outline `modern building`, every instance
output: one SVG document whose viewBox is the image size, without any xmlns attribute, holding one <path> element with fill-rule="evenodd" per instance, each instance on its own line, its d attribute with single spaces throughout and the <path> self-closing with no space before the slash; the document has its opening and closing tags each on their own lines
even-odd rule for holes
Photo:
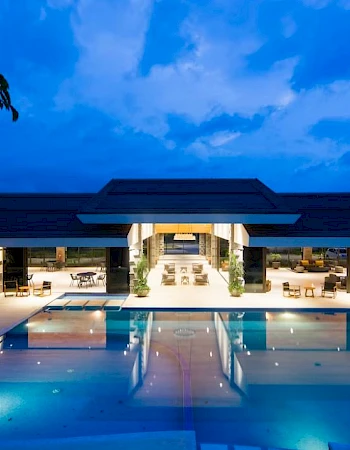
<svg viewBox="0 0 350 450">
<path fill-rule="evenodd" d="M 167 233 L 199 236 L 198 252 L 208 259 L 213 268 L 219 268 L 220 246 L 226 241 L 228 251 L 239 250 L 245 266 L 245 288 L 247 292 L 266 292 L 266 247 L 347 247 L 347 269 L 350 263 L 350 193 L 320 193 L 286 194 L 276 193 L 256 179 L 116 179 L 110 181 L 99 193 L 72 194 L 2 194 L 0 198 L 0 239 L 3 280 L 18 279 L 19 283 L 26 284 L 28 269 L 27 249 L 38 247 L 56 247 L 58 258 L 63 257 L 66 247 L 97 247 L 106 249 L 106 289 L 108 293 L 128 293 L 133 283 L 133 263 L 140 252 L 145 251 L 150 267 L 154 267 L 160 255 L 164 254 L 165 240 Z M 350 292 L 349 276 L 346 291 Z"/>
</svg>

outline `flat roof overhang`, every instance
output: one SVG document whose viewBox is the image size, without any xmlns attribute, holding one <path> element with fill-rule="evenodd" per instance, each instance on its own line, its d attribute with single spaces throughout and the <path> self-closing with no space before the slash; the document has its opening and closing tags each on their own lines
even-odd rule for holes
<svg viewBox="0 0 350 450">
<path fill-rule="evenodd" d="M 223 223 L 266 224 L 294 224 L 300 218 L 300 214 L 292 214 L 256 213 L 246 214 L 236 213 L 232 214 L 222 213 L 189 213 L 183 214 L 179 213 L 169 214 L 164 213 L 114 214 L 78 214 L 77 216 L 82 223 L 87 224 L 122 224 L 145 223 L 196 223 L 200 224 L 215 223 Z"/>
<path fill-rule="evenodd" d="M 19 238 L 9 237 L 0 237 L 0 247 L 129 247 L 127 237 L 118 238 L 108 237 L 46 237 L 41 238 L 31 237 L 23 237 Z"/>
<path fill-rule="evenodd" d="M 316 236 L 310 236 L 310 234 L 307 236 L 281 237 L 249 237 L 249 246 L 252 247 L 338 247 L 350 247 L 350 236 L 348 237 Z"/>
</svg>

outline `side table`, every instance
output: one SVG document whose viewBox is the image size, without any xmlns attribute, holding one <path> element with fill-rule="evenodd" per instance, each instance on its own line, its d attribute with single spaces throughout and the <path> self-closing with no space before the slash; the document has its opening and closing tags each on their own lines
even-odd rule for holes
<svg viewBox="0 0 350 450">
<path fill-rule="evenodd" d="M 24 296 L 29 296 L 30 294 L 30 286 L 20 286 L 19 285 L 18 290 L 17 296 L 23 297 Z"/>
</svg>

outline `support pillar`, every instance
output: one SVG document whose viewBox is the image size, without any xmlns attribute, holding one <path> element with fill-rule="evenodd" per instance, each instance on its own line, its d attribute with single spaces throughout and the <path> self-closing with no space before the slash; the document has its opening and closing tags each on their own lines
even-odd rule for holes
<svg viewBox="0 0 350 450">
<path fill-rule="evenodd" d="M 28 255 L 27 248 L 13 248 L 7 247 L 4 252 L 4 266 L 3 281 L 10 281 L 17 280 L 19 286 L 24 286 L 28 284 L 27 278 L 28 272 Z"/>
<path fill-rule="evenodd" d="M 312 254 L 313 248 L 311 247 L 303 247 L 303 260 L 310 260 L 308 261 L 312 260 Z"/>
<path fill-rule="evenodd" d="M 129 249 L 126 247 L 114 247 L 112 248 L 106 248 L 106 289 L 107 293 L 113 293 L 117 294 L 122 293 L 130 293 L 129 260 Z"/>
<path fill-rule="evenodd" d="M 150 243 L 149 247 L 150 253 L 150 268 L 154 268 L 156 266 L 157 260 L 157 251 L 156 236 L 157 235 L 153 234 L 152 235 L 150 238 Z"/>
<path fill-rule="evenodd" d="M 199 236 L 199 255 L 205 256 L 206 254 L 206 234 L 202 233 L 200 233 Z"/>
<path fill-rule="evenodd" d="M 164 233 L 159 233 L 159 256 L 164 255 L 164 250 L 165 246 L 164 241 Z"/>
<path fill-rule="evenodd" d="M 211 263 L 211 236 L 210 234 L 206 234 L 205 236 L 206 240 L 206 255 L 205 255 L 209 262 Z"/>
<path fill-rule="evenodd" d="M 252 293 L 259 293 L 266 292 L 266 247 L 244 247 L 243 254 L 244 267 L 245 291 Z"/>
<path fill-rule="evenodd" d="M 64 247 L 56 247 L 56 262 L 60 262 L 64 263 L 66 260 L 66 248 Z"/>
<path fill-rule="evenodd" d="M 235 238 L 234 233 L 234 224 L 230 224 L 230 228 L 229 243 L 229 254 L 233 253 L 236 248 L 234 238 Z"/>
<path fill-rule="evenodd" d="M 212 268 L 218 269 L 219 268 L 219 264 L 218 245 L 218 238 L 214 234 L 212 230 L 211 239 L 211 262 Z"/>
</svg>

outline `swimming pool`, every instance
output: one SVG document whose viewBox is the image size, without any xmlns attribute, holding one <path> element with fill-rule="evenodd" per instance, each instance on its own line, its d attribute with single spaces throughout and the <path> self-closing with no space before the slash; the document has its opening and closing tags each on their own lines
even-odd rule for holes
<svg viewBox="0 0 350 450">
<path fill-rule="evenodd" d="M 349 443 L 350 389 L 349 314 L 265 312 L 173 312 L 83 310 L 45 310 L 10 331 L 1 345 L 0 364 L 0 434 L 3 442 L 24 439 L 36 439 L 173 430 L 195 430 L 198 443 L 221 443 L 283 448 L 326 449 L 329 441 Z"/>
</svg>

